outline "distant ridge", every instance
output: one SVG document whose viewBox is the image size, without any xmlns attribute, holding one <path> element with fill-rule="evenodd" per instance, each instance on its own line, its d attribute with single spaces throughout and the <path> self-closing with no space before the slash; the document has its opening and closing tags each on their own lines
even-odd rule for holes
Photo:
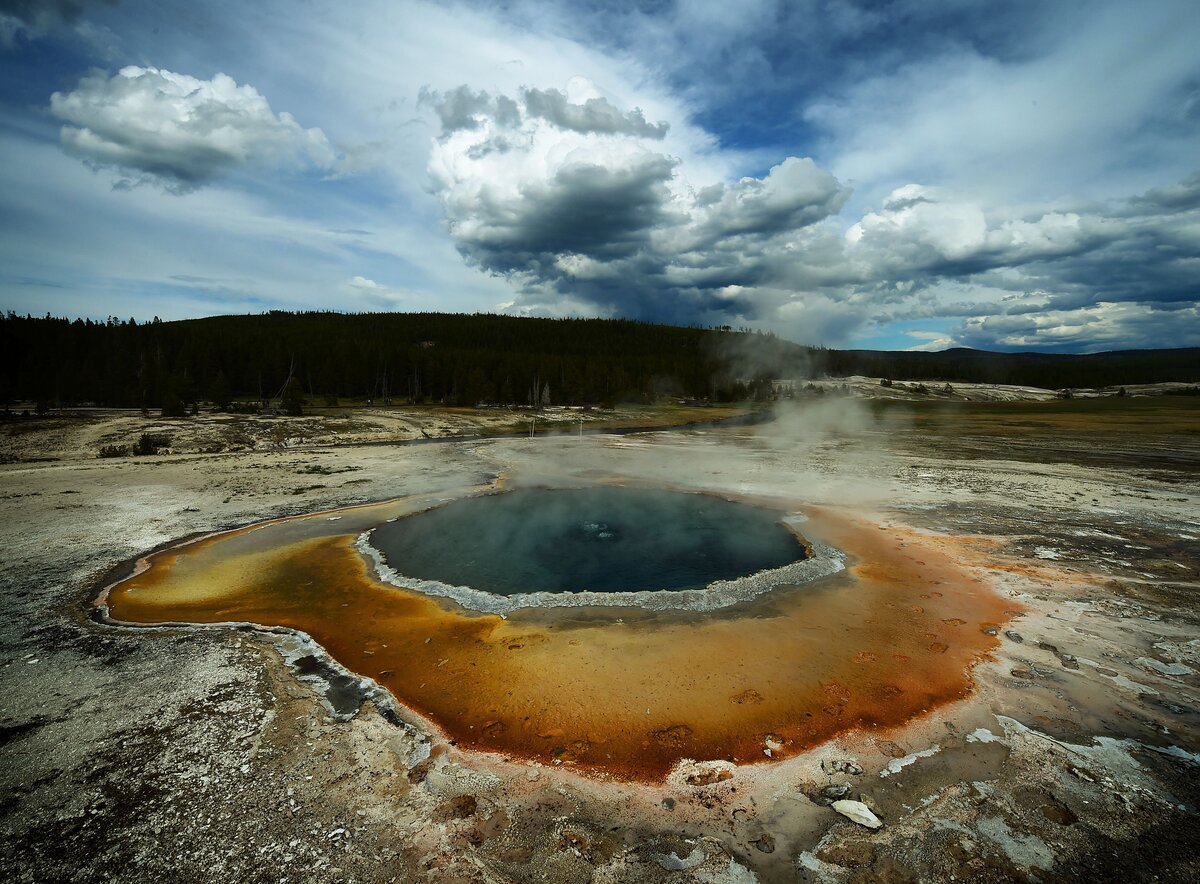
<svg viewBox="0 0 1200 884">
<path fill-rule="evenodd" d="M 1192 382 L 1200 380 L 1200 348 L 1148 349 L 1109 351 L 1087 354 L 1062 354 L 1031 352 L 1002 353 L 958 347 L 936 352 L 847 350 L 827 351 L 826 368 L 832 374 L 858 374 L 895 377 L 915 380 L 960 381 L 1034 386 L 1052 389 L 1111 386 L 1172 381 Z"/>
<path fill-rule="evenodd" d="M 266 314 L 212 317 L 169 322 L 93 321 L 8 314 L 0 318 L 0 395 L 5 400 L 157 408 L 166 403 L 227 402 L 232 398 L 274 399 L 287 387 L 292 395 L 316 405 L 342 398 L 446 403 L 458 405 L 526 403 L 547 396 L 554 405 L 651 400 L 664 396 L 724 401 L 768 396 L 771 380 L 857 375 L 901 379 L 1015 384 L 1055 389 L 1178 381 L 1200 382 L 1200 348 L 1116 351 L 1083 355 L 990 352 L 956 348 L 940 352 L 837 350 L 801 346 L 770 335 L 742 330 L 668 326 L 626 320 L 525 318 L 491 314 L 272 312 Z"/>
</svg>

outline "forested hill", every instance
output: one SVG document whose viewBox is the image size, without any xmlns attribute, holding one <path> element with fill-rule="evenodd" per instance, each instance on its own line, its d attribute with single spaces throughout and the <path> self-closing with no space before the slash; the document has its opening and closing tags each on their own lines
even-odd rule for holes
<svg viewBox="0 0 1200 884">
<path fill-rule="evenodd" d="M 768 335 L 741 331 L 664 326 L 623 320 L 523 318 L 499 315 L 298 313 L 274 312 L 258 315 L 227 316 L 170 322 L 92 321 L 7 315 L 0 318 L 0 393 L 6 401 L 158 407 L 169 401 L 226 403 L 232 398 L 277 398 L 285 387 L 316 405 L 337 398 L 444 402 L 449 404 L 524 403 L 547 394 L 554 404 L 645 400 L 664 395 L 717 400 L 741 399 L 767 389 L 765 379 L 860 374 L 907 379 L 1016 383 L 1055 388 L 1200 379 L 1200 350 L 1131 351 L 1079 356 L 987 353 L 969 350 L 926 353 L 824 350 L 804 347 Z"/>
<path fill-rule="evenodd" d="M 1086 388 L 1169 381 L 1200 382 L 1200 348 L 1110 351 L 1091 354 L 1000 353 L 962 348 L 953 348 L 933 353 L 907 351 L 823 350 L 821 365 L 829 376 L 855 374 L 916 380 L 961 381 L 1032 386 L 1049 389 Z"/>
</svg>

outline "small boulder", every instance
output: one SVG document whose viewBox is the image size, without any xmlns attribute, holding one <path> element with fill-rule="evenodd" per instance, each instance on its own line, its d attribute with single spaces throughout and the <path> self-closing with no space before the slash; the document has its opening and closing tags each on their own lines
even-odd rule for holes
<svg viewBox="0 0 1200 884">
<path fill-rule="evenodd" d="M 878 829 L 884 824 L 863 802 L 852 800 L 844 799 L 836 801 L 831 805 L 834 810 L 856 823 L 871 829 Z"/>
</svg>

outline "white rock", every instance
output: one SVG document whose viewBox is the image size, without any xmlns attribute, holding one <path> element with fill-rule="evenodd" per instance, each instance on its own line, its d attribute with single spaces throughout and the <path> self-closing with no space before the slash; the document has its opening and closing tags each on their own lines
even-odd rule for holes
<svg viewBox="0 0 1200 884">
<path fill-rule="evenodd" d="M 833 802 L 831 806 L 834 810 L 853 821 L 866 827 L 874 829 L 881 827 L 883 823 L 866 805 L 859 801 L 844 799 Z"/>
</svg>

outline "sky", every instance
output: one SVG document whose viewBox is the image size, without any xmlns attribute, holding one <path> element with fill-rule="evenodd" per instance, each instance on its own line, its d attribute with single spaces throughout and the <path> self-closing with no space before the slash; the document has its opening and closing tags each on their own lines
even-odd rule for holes
<svg viewBox="0 0 1200 884">
<path fill-rule="evenodd" d="M 1194 0 L 981 3 L 964 0 L 604 2 L 453 2 L 285 0 L 0 0 L 0 309 L 39 315 L 167 319 L 284 309 L 500 312 L 539 316 L 603 316 L 771 331 L 800 343 L 839 347 L 1073 352 L 1200 345 L 1200 8 Z"/>
</svg>

